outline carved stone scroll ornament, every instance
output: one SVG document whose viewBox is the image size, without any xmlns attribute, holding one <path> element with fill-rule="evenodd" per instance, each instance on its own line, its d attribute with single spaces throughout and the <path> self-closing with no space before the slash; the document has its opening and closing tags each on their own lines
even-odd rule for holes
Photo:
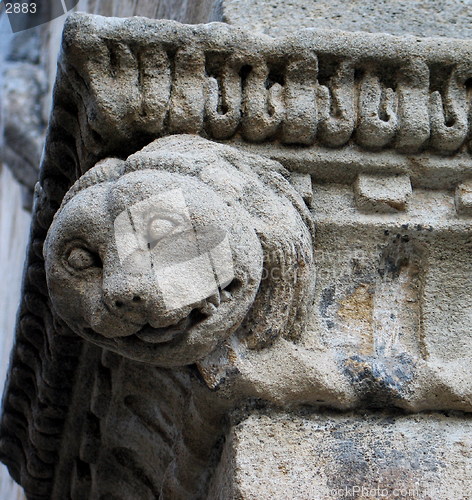
<svg viewBox="0 0 472 500">
<path fill-rule="evenodd" d="M 58 101 L 70 101 L 71 92 L 80 111 L 68 127 L 80 127 L 82 137 L 76 148 L 83 157 L 82 173 L 96 162 L 98 151 L 128 148 L 129 155 L 134 144 L 145 145 L 138 136 L 150 138 L 177 133 L 199 134 L 214 140 L 228 140 L 243 144 L 263 142 L 273 150 L 270 155 L 296 164 L 301 145 L 307 152 L 303 170 L 313 172 L 320 179 L 338 182 L 366 167 L 412 173 L 418 185 L 430 186 L 434 183 L 449 186 L 464 174 L 464 161 L 469 161 L 470 121 L 468 97 L 472 75 L 472 48 L 469 40 L 421 39 L 366 33 L 328 33 L 321 30 L 303 30 L 295 35 L 277 38 L 251 34 L 224 24 L 185 26 L 166 21 L 152 21 L 136 18 L 122 21 L 79 14 L 70 18 L 65 28 L 57 91 Z M 58 121 L 70 118 L 71 106 L 56 110 Z M 417 154 L 422 168 L 408 162 L 403 153 Z M 449 175 L 437 175 L 438 163 Z"/>
</svg>

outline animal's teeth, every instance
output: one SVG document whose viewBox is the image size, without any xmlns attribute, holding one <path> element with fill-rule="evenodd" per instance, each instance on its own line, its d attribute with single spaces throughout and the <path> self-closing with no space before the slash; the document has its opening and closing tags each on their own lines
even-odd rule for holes
<svg viewBox="0 0 472 500">
<path fill-rule="evenodd" d="M 212 315 L 217 311 L 217 307 L 212 303 L 206 303 L 201 310 L 203 314 L 210 316 Z"/>
<path fill-rule="evenodd" d="M 232 299 L 232 294 L 229 292 L 225 290 L 222 290 L 221 293 L 221 302 L 226 302 Z"/>
<path fill-rule="evenodd" d="M 207 298 L 207 302 L 208 302 L 216 306 L 217 308 L 220 304 L 220 297 L 218 293 L 215 294 Z"/>
</svg>

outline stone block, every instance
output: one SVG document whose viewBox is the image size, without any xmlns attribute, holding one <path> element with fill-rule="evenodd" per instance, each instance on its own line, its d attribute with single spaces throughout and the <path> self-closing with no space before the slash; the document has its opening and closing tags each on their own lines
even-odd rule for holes
<svg viewBox="0 0 472 500">
<path fill-rule="evenodd" d="M 355 191 L 356 201 L 358 208 L 364 211 L 371 211 L 388 213 L 406 210 L 408 197 L 411 195 L 412 190 L 409 177 L 405 175 L 387 176 L 360 174 L 354 186 Z"/>
<path fill-rule="evenodd" d="M 310 205 L 313 199 L 313 193 L 312 180 L 309 174 L 300 173 L 296 172 L 292 172 L 290 176 L 290 181 L 293 186 L 307 204 Z"/>
<path fill-rule="evenodd" d="M 400 416 L 394 407 L 410 411 L 472 411 L 470 308 L 472 258 L 469 219 L 457 217 L 452 192 L 470 177 L 468 90 L 471 41 L 309 30 L 275 39 L 219 23 L 195 26 L 135 17 L 124 21 L 77 14 L 67 21 L 37 194 L 17 335 L 0 427 L 0 456 L 31 498 L 140 498 L 306 498 L 358 497 L 397 498 L 422 485 L 416 498 L 470 498 L 465 472 L 470 465 L 470 417 Z M 355 412 L 328 414 L 326 408 Z M 229 426 L 236 411 L 241 424 Z M 109 13 L 109 0 L 99 3 Z M 469 202 L 459 191 L 459 203 Z"/>
<path fill-rule="evenodd" d="M 275 36 L 293 32 L 301 27 L 323 29 L 337 29 L 345 31 L 362 31 L 374 33 L 411 34 L 428 37 L 433 36 L 453 36 L 457 38 L 470 38 L 472 33 L 471 14 L 467 4 L 460 0 L 444 0 L 440 2 L 433 0 L 384 1 L 367 0 L 360 2 L 349 2 L 345 0 L 292 0 L 288 2 L 283 0 L 272 0 L 268 6 L 266 0 L 225 0 L 221 2 L 222 17 L 225 22 L 251 30 Z"/>
<path fill-rule="evenodd" d="M 456 190 L 455 195 L 455 203 L 457 212 L 462 215 L 472 215 L 472 179 L 459 185 Z"/>
<path fill-rule="evenodd" d="M 434 413 L 418 415 L 352 414 L 345 415 L 323 414 L 319 415 L 295 416 L 289 414 L 269 415 L 253 415 L 233 428 L 225 445 L 222 459 L 213 480 L 208 498 L 215 500 L 267 500 L 277 498 L 312 500 L 328 500 L 344 498 L 381 499 L 414 498 L 418 500 L 443 499 L 466 499 L 472 496 L 472 479 L 469 472 L 472 464 L 471 419 L 458 416 L 446 416 Z"/>
</svg>

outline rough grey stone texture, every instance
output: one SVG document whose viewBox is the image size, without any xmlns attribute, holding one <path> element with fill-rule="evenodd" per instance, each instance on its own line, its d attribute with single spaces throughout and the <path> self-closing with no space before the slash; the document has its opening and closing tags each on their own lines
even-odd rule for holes
<svg viewBox="0 0 472 500">
<path fill-rule="evenodd" d="M 1 34 L 1 59 L 6 58 L 5 64 L 0 63 L 2 88 L 1 121 L 1 159 L 7 167 L 2 169 L 2 213 L 0 219 L 0 232 L 3 236 L 1 248 L 1 266 L 0 275 L 4 278 L 0 293 L 3 297 L 2 328 L 3 349 L 9 350 L 13 337 L 25 251 L 28 238 L 28 216 L 17 202 L 17 191 L 16 180 L 8 175 L 7 169 L 12 171 L 21 184 L 23 196 L 23 207 L 31 212 L 33 187 L 38 177 L 41 152 L 44 142 L 44 134 L 51 106 L 51 96 L 56 72 L 57 58 L 64 17 L 36 29 L 17 33 L 10 44 L 10 35 Z M 179 16 L 180 20 L 190 22 L 206 22 L 211 8 L 211 2 L 192 2 L 187 6 L 183 3 L 153 1 L 120 0 L 112 2 L 114 7 L 120 5 L 120 15 L 150 15 L 149 6 L 158 10 L 157 15 L 164 17 L 171 15 Z M 11 487 L 12 482 L 5 468 L 0 475 L 0 499 L 21 498 L 18 488 Z M 2 371 L 7 372 L 9 352 L 2 352 Z M 93 5 L 94 12 L 101 13 L 101 5 Z M 86 2 L 81 1 L 80 10 L 87 10 Z M 126 5 L 130 10 L 126 14 Z M 6 19 L 1 20 L 7 25 Z"/>
<path fill-rule="evenodd" d="M 32 206 L 32 195 L 35 183 L 38 179 L 40 159 L 44 140 L 56 68 L 57 48 L 53 45 L 60 42 L 55 36 L 54 27 L 62 29 L 62 23 L 53 22 L 52 32 L 47 25 L 14 34 L 10 42 L 2 47 L 7 64 L 3 77 L 4 82 L 1 103 L 3 144 L 2 159 L 12 171 L 24 189 L 24 207 L 30 210 Z M 217 10 L 214 2 L 207 0 L 170 2 L 149 0 L 131 1 L 127 0 L 99 1 L 80 2 L 80 10 L 107 16 L 124 17 L 138 15 L 161 19 L 172 19 L 189 23 L 201 23 L 217 20 Z"/>
<path fill-rule="evenodd" d="M 316 154 L 308 153 L 318 163 L 317 155 L 324 155 L 332 163 L 349 161 L 359 151 L 386 151 L 386 156 L 370 156 L 376 163 L 378 158 L 391 169 L 402 163 L 404 169 L 415 170 L 409 158 L 395 153 L 433 152 L 418 159 L 423 163 L 434 163 L 438 156 L 460 154 L 441 164 L 452 168 L 444 178 L 453 183 L 466 167 L 460 160 L 468 157 L 468 133 L 467 94 L 472 70 L 468 65 L 471 49 L 470 42 L 449 39 L 437 40 L 392 37 L 387 35 L 353 34 L 305 30 L 292 37 L 277 39 L 258 37 L 224 25 L 204 25 L 175 30 L 168 24 L 129 20 L 121 24 L 118 20 L 78 16 L 70 19 L 65 32 L 61 70 L 72 76 L 61 80 L 61 92 L 71 91 L 82 96 L 85 115 L 78 118 L 84 132 L 83 147 L 93 154 L 100 141 L 106 141 L 110 150 L 129 144 L 128 154 L 138 134 L 198 133 L 214 139 L 272 143 L 279 141 L 286 145 L 315 146 Z M 140 47 L 141 56 L 136 57 L 130 47 Z M 441 174 L 433 167 L 433 183 Z M 347 146 L 340 154 L 332 149 Z M 333 176 L 340 170 L 329 166 Z M 426 182 L 429 176 L 422 174 L 422 183 Z M 94 78 L 97 72 L 105 76 L 99 79 Z M 85 168 L 91 167 L 92 155 Z M 270 154 L 280 154 L 278 147 Z M 92 92 L 95 99 L 86 98 Z"/>
<path fill-rule="evenodd" d="M 424 414 L 411 416 L 386 414 L 326 414 L 302 416 L 272 413 L 267 415 L 255 413 L 232 428 L 224 447 L 223 456 L 212 483 L 209 498 L 214 500 L 235 499 L 268 500 L 274 498 L 287 498 L 301 500 L 326 500 L 350 498 L 367 499 L 389 499 L 412 498 L 423 500 L 453 500 L 470 498 L 472 483 L 470 475 L 471 459 L 471 419 L 458 415 Z"/>
<path fill-rule="evenodd" d="M 360 174 L 355 184 L 354 189 L 356 197 L 356 204 L 360 210 L 379 212 L 387 212 L 404 211 L 407 206 L 408 197 L 412 194 L 412 190 L 409 176 L 380 176 Z"/>
<path fill-rule="evenodd" d="M 469 215 L 470 216 L 472 212 L 472 181 L 469 180 L 459 185 L 456 190 L 455 203 L 456 201 L 456 208 L 459 214 Z"/>
<path fill-rule="evenodd" d="M 470 218 L 465 210 L 470 171 L 468 98 L 472 47 L 469 42 L 306 30 L 279 40 L 219 24 L 195 26 L 136 18 L 124 20 L 76 15 L 66 25 L 50 125 L 36 198 L 30 250 L 10 379 L 5 398 L 0 441 L 0 453 L 31 498 L 155 498 L 161 491 L 169 498 L 206 498 L 230 415 L 235 409 L 242 419 L 258 405 L 289 410 L 302 406 L 348 408 L 400 408 L 408 410 L 472 410 L 470 364 L 471 281 Z M 212 277 L 219 286 L 199 298 L 192 272 L 205 269 L 199 260 L 187 266 L 192 237 L 203 250 L 195 258 L 210 254 Z M 229 290 L 211 251 L 217 247 L 234 262 L 236 287 Z M 153 204 L 164 214 L 171 204 L 184 219 L 184 230 L 175 232 L 173 217 L 155 216 Z M 171 234 L 174 252 L 153 252 Z M 160 288 L 156 287 L 149 267 L 173 272 L 157 275 Z M 385 214 L 375 208 L 393 205 L 397 209 Z M 359 198 L 371 205 L 360 211 Z"/>
<path fill-rule="evenodd" d="M 92 14 L 96 14 L 113 17 L 120 17 L 143 16 L 155 19 L 169 19 L 190 24 L 204 23 L 217 20 L 218 4 L 218 0 L 136 0 L 132 1 L 126 0 L 85 0 L 79 4 L 79 10 Z"/>
<path fill-rule="evenodd" d="M 42 25 L 12 34 L 10 26 L 3 28 L 1 33 L 2 55 L 4 62 L 2 66 L 2 88 L 0 104 L 2 119 L 0 134 L 2 138 L 2 160 L 8 166 L 24 188 L 26 193 L 25 206 L 31 211 L 32 195 L 39 171 L 39 166 L 49 111 L 46 104 L 46 96 L 49 91 L 45 60 L 47 56 L 43 50 L 46 27 Z M 51 3 L 37 3 L 37 9 L 44 12 L 44 18 L 48 17 L 46 11 L 55 10 Z M 16 21 L 15 29 L 21 29 L 20 23 L 28 24 L 27 15 Z M 2 10 L 3 22 L 7 25 L 6 14 Z"/>
<path fill-rule="evenodd" d="M 264 0 L 223 0 L 222 5 L 222 21 L 261 33 L 278 36 L 294 32 L 302 28 L 333 29 L 349 31 L 362 31 L 374 33 L 389 33 L 397 35 L 409 34 L 425 37 L 438 36 L 468 39 L 472 36 L 470 4 L 467 0 L 369 0 L 365 1 L 337 0 L 272 0 L 268 2 Z"/>
<path fill-rule="evenodd" d="M 86 343 L 81 362 L 77 369 L 77 384 L 71 404 L 70 417 L 65 424 L 63 446 L 57 461 L 53 484 L 46 493 L 37 489 L 27 491 L 32 498 L 107 498 L 153 500 L 160 497 L 179 500 L 205 498 L 210 476 L 219 458 L 222 441 L 226 432 L 225 416 L 229 406 L 214 398 L 189 368 L 164 369 L 132 361 Z"/>
<path fill-rule="evenodd" d="M 349 366 L 361 392 L 366 391 L 365 405 L 380 405 L 405 397 L 416 410 L 443 407 L 463 401 L 465 410 L 469 410 L 470 394 L 466 376 L 470 353 L 470 304 L 472 261 L 470 250 L 470 218 L 457 215 L 453 192 L 413 189 L 406 211 L 383 213 L 359 211 L 352 187 L 335 184 L 314 184 L 313 209 L 317 229 L 315 251 L 318 272 L 315 299 L 316 308 L 315 327 L 326 343 L 351 358 Z"/>
</svg>

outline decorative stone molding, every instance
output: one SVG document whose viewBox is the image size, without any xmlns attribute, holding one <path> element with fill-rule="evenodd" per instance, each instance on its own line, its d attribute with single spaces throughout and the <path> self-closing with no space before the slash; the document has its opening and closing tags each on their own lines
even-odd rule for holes
<svg viewBox="0 0 472 500">
<path fill-rule="evenodd" d="M 119 20 L 78 14 L 70 17 L 65 28 L 53 107 L 36 199 L 24 290 L 1 427 L 0 454 L 31 498 L 205 498 L 220 456 L 229 414 L 262 405 L 284 408 L 388 408 L 472 411 L 472 381 L 465 375 L 470 362 L 470 281 L 466 272 L 472 269 L 467 185 L 471 170 L 468 92 L 472 46 L 469 42 L 306 30 L 283 39 L 256 36 L 221 24 L 194 26 L 138 18 Z M 464 270 L 460 276 L 452 271 L 458 263 Z"/>
<path fill-rule="evenodd" d="M 389 212 L 404 211 L 407 205 L 407 201 L 412 191 L 410 180 L 408 176 L 376 176 L 363 174 L 358 177 L 355 186 L 356 203 L 360 210 L 383 212 Z"/>
<path fill-rule="evenodd" d="M 466 451 L 470 446 L 470 420 L 457 415 L 424 414 L 414 415 L 393 415 L 388 412 L 371 413 L 363 412 L 362 417 L 357 413 L 337 414 L 329 413 L 292 415 L 273 413 L 267 415 L 255 412 L 244 421 L 233 427 L 224 447 L 223 456 L 214 478 L 209 498 L 250 498 L 255 495 L 262 500 L 268 500 L 275 497 L 329 500 L 336 498 L 443 498 L 459 498 L 467 496 L 472 486 L 469 473 L 470 464 Z M 252 460 L 248 467 L 248 456 Z"/>
<path fill-rule="evenodd" d="M 340 147 L 352 142 L 362 149 L 391 149 L 405 152 L 428 150 L 441 153 L 457 152 L 467 142 L 469 131 L 467 96 L 472 70 L 469 63 L 471 48 L 469 42 L 443 39 L 420 39 L 382 35 L 323 32 L 306 30 L 285 38 L 257 37 L 225 25 L 207 25 L 175 28 L 173 22 L 130 20 L 118 26 L 115 20 L 75 16 L 67 25 L 64 36 L 62 69 L 69 75 L 70 83 L 81 97 L 95 96 L 83 101 L 90 128 L 106 140 L 130 139 L 137 131 L 157 135 L 172 133 L 201 133 L 218 140 L 229 139 L 237 135 L 248 141 L 279 141 L 283 143 Z M 117 116 L 126 117 L 126 124 L 117 121 Z M 109 101 L 111 88 L 115 99 Z M 93 78 L 98 72 L 103 76 L 99 79 Z"/>
<path fill-rule="evenodd" d="M 468 177 L 469 106 L 467 97 L 472 69 L 468 67 L 471 49 L 468 41 L 447 39 L 420 39 L 376 34 L 331 32 L 304 30 L 295 36 L 275 39 L 263 36 L 253 36 L 239 29 L 221 24 L 183 26 L 167 21 L 129 19 L 125 22 L 77 14 L 70 18 L 65 29 L 51 130 L 70 139 L 68 146 L 52 138 L 46 151 L 44 175 L 48 172 L 49 156 L 62 156 L 66 175 L 73 181 L 77 167 L 83 173 L 104 157 L 113 155 L 128 156 L 157 136 L 178 133 L 200 134 L 210 139 L 231 141 L 240 146 L 281 161 L 288 168 L 307 172 L 329 182 L 354 181 L 359 172 L 409 174 L 415 186 L 451 189 Z M 74 144 L 80 132 L 81 141 Z"/>
</svg>

